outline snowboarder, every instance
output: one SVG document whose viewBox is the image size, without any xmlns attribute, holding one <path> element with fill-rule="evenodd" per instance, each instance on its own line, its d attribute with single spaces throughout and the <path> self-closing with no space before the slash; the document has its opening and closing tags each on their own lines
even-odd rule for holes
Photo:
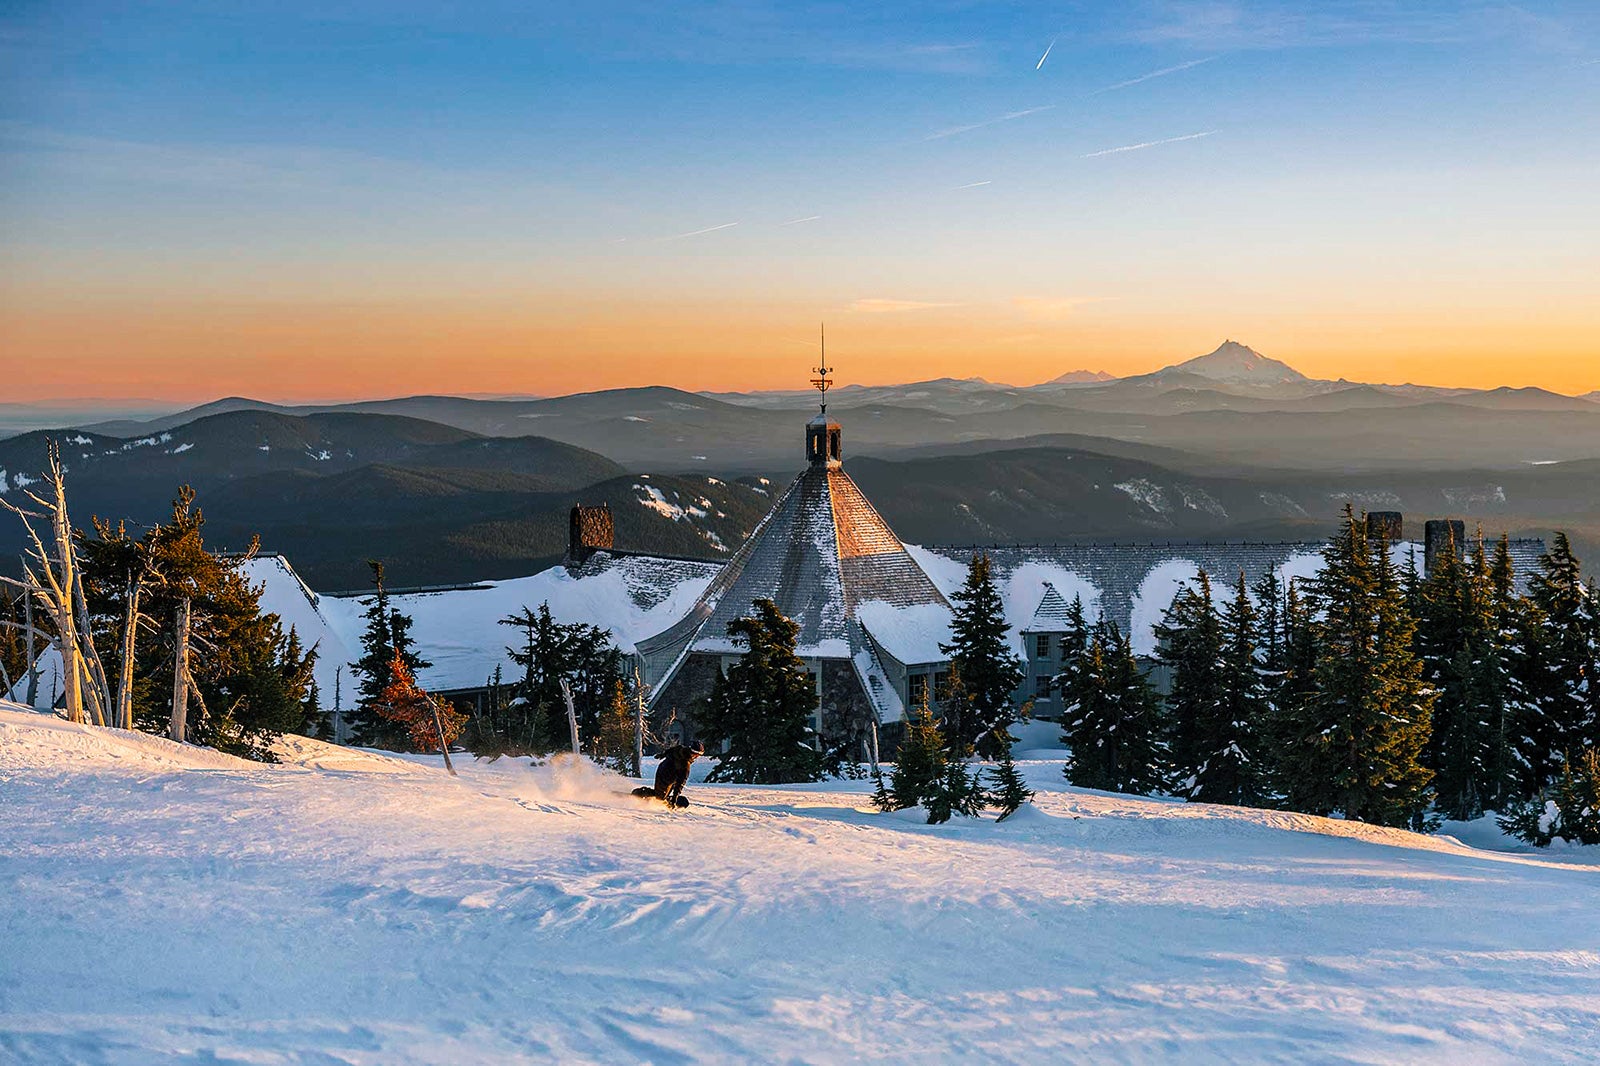
<svg viewBox="0 0 1600 1066">
<path fill-rule="evenodd" d="M 695 759 L 704 754 L 705 749 L 702 742 L 697 741 L 691 748 L 676 744 L 662 755 L 657 771 L 654 788 L 642 786 L 633 790 L 633 795 L 643 798 L 655 798 L 663 800 L 671 807 L 688 807 L 688 801 L 680 794 L 687 781 L 690 767 Z"/>
</svg>

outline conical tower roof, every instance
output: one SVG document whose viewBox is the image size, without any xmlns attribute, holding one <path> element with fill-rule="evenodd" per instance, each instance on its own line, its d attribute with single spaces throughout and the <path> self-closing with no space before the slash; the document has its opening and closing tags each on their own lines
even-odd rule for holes
<svg viewBox="0 0 1600 1066">
<path fill-rule="evenodd" d="M 722 569 L 684 618 L 665 632 L 638 643 L 640 653 L 650 658 L 670 655 L 678 662 L 692 653 L 726 653 L 739 650 L 726 634 L 729 621 L 753 614 L 753 601 L 766 597 L 800 626 L 795 648 L 801 657 L 853 659 L 868 648 L 856 616 L 860 605 L 878 600 L 896 607 L 935 605 L 948 609 L 948 602 L 841 466 L 838 424 L 823 414 L 807 425 L 809 465 L 787 488 L 751 536 Z M 669 681 L 676 664 L 660 680 L 657 691 Z"/>
</svg>

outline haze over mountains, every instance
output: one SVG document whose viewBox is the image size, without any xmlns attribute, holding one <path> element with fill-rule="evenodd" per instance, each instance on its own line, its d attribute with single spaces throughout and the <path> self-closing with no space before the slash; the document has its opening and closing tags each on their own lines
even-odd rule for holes
<svg viewBox="0 0 1600 1066">
<path fill-rule="evenodd" d="M 1223 537 L 1296 538 L 1323 534 L 1342 505 L 1481 519 L 1487 529 L 1544 534 L 1557 525 L 1573 530 L 1582 544 L 1600 543 L 1600 401 L 1530 389 L 1475 390 L 1317 380 L 1230 340 L 1211 352 L 1144 375 L 1118 379 L 1083 371 L 1030 387 L 948 379 L 889 386 L 846 386 L 829 393 L 829 409 L 844 425 L 846 462 L 854 475 L 903 537 L 926 542 Z M 283 406 L 235 397 L 146 420 L 115 419 L 0 439 L 0 494 L 13 501 L 42 467 L 46 438 L 61 442 L 77 513 L 157 521 L 180 483 L 196 485 L 216 543 L 239 548 L 255 530 L 315 581 L 332 587 L 359 584 L 367 556 L 391 558 L 397 581 L 411 584 L 510 576 L 553 562 L 565 544 L 565 509 L 577 499 L 613 504 L 621 546 L 710 557 L 737 545 L 771 503 L 760 477 L 782 483 L 803 463 L 800 425 L 815 412 L 815 392 L 697 393 L 651 385 L 544 399 L 425 396 L 332 405 Z M 21 546 L 16 522 L 0 520 L 0 554 L 13 557 Z"/>
</svg>

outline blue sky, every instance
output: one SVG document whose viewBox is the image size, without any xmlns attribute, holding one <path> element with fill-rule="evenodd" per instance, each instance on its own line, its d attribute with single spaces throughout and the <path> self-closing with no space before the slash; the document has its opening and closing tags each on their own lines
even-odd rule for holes
<svg viewBox="0 0 1600 1066">
<path fill-rule="evenodd" d="M 9 235 L 0 307 L 15 316 L 41 306 L 105 317 L 130 301 L 172 309 L 173 344 L 203 352 L 178 326 L 201 305 L 268 302 L 285 313 L 337 304 L 428 306 L 472 332 L 490 318 L 585 306 L 649 327 L 735 336 L 762 359 L 778 354 L 755 322 L 765 310 L 776 338 L 828 316 L 848 346 L 853 315 L 861 317 L 862 357 L 921 346 L 941 369 L 988 358 L 1017 363 L 1015 378 L 1094 361 L 1123 371 L 1206 349 L 1220 329 L 1327 371 L 1351 348 L 1350 377 L 1397 359 L 1402 378 L 1479 365 L 1448 358 L 1464 312 L 1474 336 L 1542 329 L 1562 387 L 1581 386 L 1572 361 L 1594 351 L 1593 278 L 1600 275 L 1600 6 L 1592 2 L 1170 2 L 1018 4 L 750 4 L 11 4 L 0 17 L 0 206 Z M 621 380 L 641 374 L 639 363 L 597 352 L 594 367 Z M 28 319 L 15 330 L 29 344 L 49 342 L 49 324 Z M 703 364 L 722 375 L 732 350 Z M 927 338 L 961 336 L 947 351 Z"/>
</svg>

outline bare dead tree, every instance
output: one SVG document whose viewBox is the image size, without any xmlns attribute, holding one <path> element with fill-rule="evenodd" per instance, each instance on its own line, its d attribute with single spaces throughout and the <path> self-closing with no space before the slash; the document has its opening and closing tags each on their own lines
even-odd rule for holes
<svg viewBox="0 0 1600 1066">
<path fill-rule="evenodd" d="M 63 471 L 57 444 L 50 442 L 46 477 L 48 498 L 28 490 L 26 494 L 43 512 L 27 511 L 3 499 L 0 504 L 19 516 L 32 544 L 24 556 L 24 580 L 33 587 L 33 595 L 50 615 L 63 664 L 62 674 L 66 717 L 80 723 L 92 718 L 95 725 L 106 725 L 110 703 L 104 670 L 94 646 L 68 510 Z M 50 527 L 50 549 L 32 522 L 35 518 L 48 520 Z"/>
<path fill-rule="evenodd" d="M 188 698 L 190 690 L 191 675 L 189 666 L 190 646 L 191 598 L 185 596 L 179 603 L 175 616 L 173 686 L 169 728 L 169 738 L 183 744 L 186 735 Z"/>
<path fill-rule="evenodd" d="M 574 699 L 570 685 L 566 678 L 562 677 L 558 682 L 564 699 L 569 724 L 572 753 L 576 756 L 581 755 L 579 732 Z"/>
<path fill-rule="evenodd" d="M 440 749 L 442 755 L 445 768 L 451 776 L 458 776 L 453 766 L 449 751 L 449 746 L 446 740 L 445 731 L 437 700 L 430 694 L 426 694 L 427 703 L 431 711 Z"/>
<path fill-rule="evenodd" d="M 635 692 L 635 714 L 634 747 L 632 761 L 632 777 L 642 777 L 642 767 L 646 730 L 646 689 L 637 665 L 634 668 Z"/>
</svg>

